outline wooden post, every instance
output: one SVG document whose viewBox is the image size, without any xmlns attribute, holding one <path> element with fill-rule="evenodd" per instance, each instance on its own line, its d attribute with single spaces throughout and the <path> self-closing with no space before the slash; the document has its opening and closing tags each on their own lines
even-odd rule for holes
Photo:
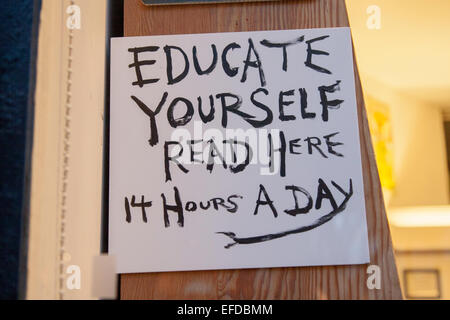
<svg viewBox="0 0 450 320">
<path fill-rule="evenodd" d="M 122 274 L 120 295 L 122 299 L 402 299 L 392 247 L 389 228 L 386 217 L 380 184 L 369 132 L 361 87 L 357 69 L 355 66 L 355 75 L 360 135 L 370 254 L 370 264 L 379 266 L 381 273 L 381 289 L 369 289 L 367 285 L 367 265 L 274 268 L 268 269 L 257 269 L 129 274 Z M 133 36 L 222 32 L 341 27 L 349 26 L 344 0 L 315 0 L 193 5 L 145 7 L 140 0 L 124 0 L 124 36 Z"/>
</svg>

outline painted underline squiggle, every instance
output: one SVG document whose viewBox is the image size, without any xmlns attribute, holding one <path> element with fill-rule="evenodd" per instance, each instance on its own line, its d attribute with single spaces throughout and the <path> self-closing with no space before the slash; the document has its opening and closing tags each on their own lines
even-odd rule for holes
<svg viewBox="0 0 450 320">
<path fill-rule="evenodd" d="M 350 178 L 350 185 L 349 192 L 344 199 L 340 205 L 329 213 L 321 217 L 314 222 L 310 225 L 304 226 L 294 229 L 272 234 L 267 234 L 259 236 L 247 237 L 237 237 L 234 232 L 215 232 L 218 234 L 223 234 L 231 238 L 234 242 L 227 244 L 224 248 L 228 249 L 233 246 L 237 244 L 253 244 L 272 240 L 281 238 L 289 235 L 303 233 L 314 229 L 332 220 L 335 216 L 344 211 L 348 202 L 353 194 L 353 188 L 352 181 Z"/>
</svg>

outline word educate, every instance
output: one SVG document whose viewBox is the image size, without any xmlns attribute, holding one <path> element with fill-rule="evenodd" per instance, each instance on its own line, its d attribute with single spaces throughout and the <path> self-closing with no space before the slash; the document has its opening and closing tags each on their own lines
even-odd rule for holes
<svg viewBox="0 0 450 320">
<path fill-rule="evenodd" d="M 165 45 L 163 49 L 166 57 L 166 66 L 167 84 L 172 85 L 181 82 L 188 75 L 190 68 L 190 64 L 187 53 L 181 48 L 176 46 Z M 141 66 L 155 64 L 157 60 L 139 60 L 139 54 L 146 52 L 155 52 L 159 50 L 160 46 L 147 46 L 141 47 L 129 48 L 128 51 L 133 53 L 134 61 L 128 68 L 135 68 L 137 80 L 131 84 L 136 85 L 142 88 L 146 84 L 157 83 L 160 79 L 156 78 L 148 79 L 143 79 L 141 70 Z M 247 72 L 250 67 L 258 70 L 260 82 L 263 88 L 266 84 L 265 77 L 261 59 L 255 47 L 253 39 L 249 38 L 248 41 L 247 58 L 243 61 L 244 65 L 240 82 L 245 82 L 247 78 Z M 288 59 L 287 48 L 304 42 L 304 35 L 291 41 L 278 43 L 267 40 L 260 41 L 261 46 L 271 49 L 281 49 L 282 57 L 282 70 L 288 72 Z M 332 72 L 311 62 L 314 55 L 329 55 L 328 52 L 312 48 L 312 43 L 326 39 L 330 35 L 326 35 L 305 41 L 307 45 L 305 66 L 322 73 L 330 74 Z M 211 44 L 212 55 L 213 55 L 212 61 L 207 68 L 202 69 L 197 54 L 197 47 L 194 45 L 192 49 L 193 62 L 195 70 L 198 75 L 208 75 L 215 69 L 218 61 L 218 56 L 217 49 L 215 44 Z M 231 51 L 242 48 L 238 43 L 232 42 L 223 49 L 221 56 L 222 68 L 226 75 L 232 78 L 239 74 L 239 67 L 236 66 L 232 67 L 228 60 L 228 55 Z M 173 72 L 173 52 L 183 55 L 184 65 L 181 72 L 175 76 Z"/>
</svg>

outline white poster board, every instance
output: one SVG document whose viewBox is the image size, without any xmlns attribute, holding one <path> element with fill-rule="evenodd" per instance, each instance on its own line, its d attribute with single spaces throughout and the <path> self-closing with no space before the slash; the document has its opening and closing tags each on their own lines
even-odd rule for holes
<svg viewBox="0 0 450 320">
<path fill-rule="evenodd" d="M 359 264 L 369 262 L 369 256 L 356 101 L 351 37 L 349 28 L 316 29 L 115 38 L 111 43 L 109 254 L 116 256 L 120 273 L 293 266 Z"/>
</svg>

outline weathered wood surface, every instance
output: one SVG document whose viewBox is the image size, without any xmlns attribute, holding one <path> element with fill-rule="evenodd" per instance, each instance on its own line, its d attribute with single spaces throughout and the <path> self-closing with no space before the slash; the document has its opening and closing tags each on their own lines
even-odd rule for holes
<svg viewBox="0 0 450 320">
<path fill-rule="evenodd" d="M 402 299 L 392 247 L 390 233 L 386 217 L 376 164 L 372 147 L 358 72 L 355 67 L 355 74 L 362 158 L 371 264 L 379 265 L 381 272 L 381 289 L 367 289 L 367 265 L 306 267 L 183 272 L 128 274 L 121 275 L 121 287 L 120 294 L 122 299 Z M 336 27 L 349 26 L 344 0 L 314 0 L 198 5 L 149 7 L 143 6 L 140 0 L 124 0 L 124 36 L 131 36 L 267 30 Z"/>
</svg>

